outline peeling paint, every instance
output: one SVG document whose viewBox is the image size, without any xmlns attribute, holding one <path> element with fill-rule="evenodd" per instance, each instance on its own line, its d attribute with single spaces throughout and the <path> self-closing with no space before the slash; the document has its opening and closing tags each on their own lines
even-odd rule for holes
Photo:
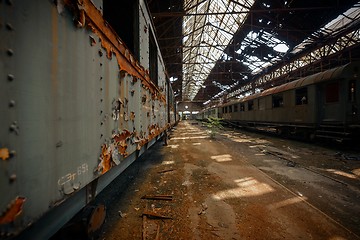
<svg viewBox="0 0 360 240">
<path fill-rule="evenodd" d="M 99 169 L 101 170 L 102 174 L 106 173 L 111 167 L 111 152 L 110 147 L 109 147 L 105 144 L 103 145 L 102 146 L 101 155 L 100 159 L 101 161 L 99 165 Z"/>
<path fill-rule="evenodd" d="M 149 139 L 151 139 L 158 135 L 159 133 L 160 135 L 160 129 L 158 125 L 159 124 L 155 124 L 151 125 L 148 127 L 149 131 Z"/>
<path fill-rule="evenodd" d="M 0 224 L 7 224 L 12 222 L 21 214 L 24 203 L 26 200 L 26 198 L 24 197 L 19 197 L 19 196 L 10 203 L 6 211 L 1 215 L 0 220 Z"/>
<path fill-rule="evenodd" d="M 135 120 L 135 114 L 136 113 L 132 112 L 130 114 L 130 120 L 133 121 Z"/>
<path fill-rule="evenodd" d="M 90 35 L 89 37 L 90 39 L 90 45 L 93 46 L 97 43 L 96 42 L 95 38 Z"/>
<path fill-rule="evenodd" d="M 101 154 L 100 159 L 99 157 L 100 162 L 98 166 L 95 170 L 101 172 L 101 174 L 104 174 L 114 166 L 120 164 L 119 155 L 123 156 L 124 157 L 128 156 L 128 154 L 126 150 L 128 146 L 127 141 L 129 139 L 135 134 L 126 129 L 124 129 L 121 133 L 115 134 L 113 134 L 111 141 L 112 143 L 110 145 L 104 144 L 102 145 Z"/>
<path fill-rule="evenodd" d="M 3 160 L 7 160 L 10 156 L 9 150 L 6 148 L 0 148 L 0 158 Z"/>
<path fill-rule="evenodd" d="M 145 104 L 147 99 L 147 96 L 144 94 L 142 97 L 142 104 Z"/>
</svg>

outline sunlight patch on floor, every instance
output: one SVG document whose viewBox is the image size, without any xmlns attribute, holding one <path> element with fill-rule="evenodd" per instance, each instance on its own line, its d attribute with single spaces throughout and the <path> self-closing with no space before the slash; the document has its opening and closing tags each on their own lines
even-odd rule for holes
<svg viewBox="0 0 360 240">
<path fill-rule="evenodd" d="M 328 239 L 330 240 L 345 240 L 347 239 L 340 236 L 333 236 Z"/>
<path fill-rule="evenodd" d="M 175 164 L 175 161 L 164 161 L 163 160 L 162 165 L 168 165 Z"/>
<path fill-rule="evenodd" d="M 275 203 L 269 205 L 268 208 L 271 209 L 276 209 L 284 207 L 290 205 L 294 204 L 307 200 L 307 198 L 305 197 L 294 197 L 292 198 L 291 198 Z"/>
<path fill-rule="evenodd" d="M 271 186 L 265 183 L 262 183 L 251 177 L 247 177 L 249 178 L 245 178 L 234 180 L 235 182 L 239 187 L 218 192 L 211 197 L 216 200 L 222 200 L 232 198 L 250 197 L 263 195 L 275 191 Z"/>
<path fill-rule="evenodd" d="M 218 162 L 223 162 L 232 161 L 232 156 L 228 154 L 224 154 L 224 155 L 211 156 L 210 158 Z"/>
<path fill-rule="evenodd" d="M 329 172 L 345 177 L 352 179 L 357 179 L 358 177 L 357 175 L 344 172 L 339 170 L 333 169 L 328 169 L 325 171 Z"/>
<path fill-rule="evenodd" d="M 179 147 L 179 145 L 169 145 L 167 146 L 173 149 L 175 149 Z"/>
<path fill-rule="evenodd" d="M 359 168 L 352 170 L 352 173 L 359 177 L 360 177 L 360 168 Z"/>
<path fill-rule="evenodd" d="M 200 136 L 186 137 L 172 137 L 171 140 L 180 140 L 195 139 L 202 139 L 209 138 L 208 136 L 204 135 L 205 136 Z"/>
</svg>

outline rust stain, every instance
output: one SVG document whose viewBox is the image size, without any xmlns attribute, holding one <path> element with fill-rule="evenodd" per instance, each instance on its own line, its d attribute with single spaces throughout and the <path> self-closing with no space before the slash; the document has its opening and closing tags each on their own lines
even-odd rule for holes
<svg viewBox="0 0 360 240">
<path fill-rule="evenodd" d="M 17 196 L 15 200 L 13 200 L 6 211 L 1 215 L 0 220 L 0 224 L 7 224 L 12 222 L 21 214 L 24 203 L 26 200 L 26 198 Z"/>
<path fill-rule="evenodd" d="M 128 146 L 126 142 L 128 138 L 132 136 L 134 134 L 132 133 L 126 129 L 125 129 L 121 132 L 123 133 L 113 135 L 113 139 L 115 142 L 117 146 L 119 153 L 123 156 L 125 157 L 129 154 L 126 152 L 127 146 Z"/>
<path fill-rule="evenodd" d="M 9 150 L 6 148 L 0 148 L 0 158 L 3 160 L 7 160 L 10 156 Z"/>
<path fill-rule="evenodd" d="M 136 113 L 132 112 L 130 114 L 130 120 L 133 121 L 135 120 L 135 114 Z"/>
<path fill-rule="evenodd" d="M 125 128 L 121 134 L 115 134 L 113 137 L 113 139 L 117 142 L 123 141 L 125 140 L 132 135 L 132 133 L 126 129 Z"/>
<path fill-rule="evenodd" d="M 118 150 L 121 155 L 125 157 L 129 155 L 128 154 L 126 151 L 128 145 L 127 145 L 126 141 L 120 141 L 118 144 Z"/>
<path fill-rule="evenodd" d="M 115 54 L 118 64 L 121 70 L 124 70 L 134 77 L 140 79 L 145 87 L 153 94 L 159 93 L 160 90 L 157 87 L 150 79 L 148 71 L 143 68 L 137 61 L 135 61 L 133 56 L 122 42 L 115 32 L 108 24 L 103 18 L 101 13 L 94 5 L 90 0 L 83 0 L 75 2 L 70 0 L 65 0 L 65 3 L 70 10 L 74 12 L 74 14 L 77 19 L 77 27 L 84 27 L 86 26 L 100 38 L 101 42 L 101 46 L 106 50 L 108 58 L 111 58 L 113 53 Z M 162 94 L 160 94 L 160 100 L 166 103 L 166 97 Z"/>
<path fill-rule="evenodd" d="M 102 174 L 106 173 L 107 171 L 111 169 L 112 165 L 111 160 L 111 152 L 109 148 L 105 143 L 104 145 L 102 145 L 101 162 L 101 168 Z"/>
<path fill-rule="evenodd" d="M 155 137 L 160 134 L 161 131 L 158 125 L 159 124 L 154 124 L 152 125 L 151 125 L 148 127 L 149 131 L 149 140 L 153 139 Z"/>
<path fill-rule="evenodd" d="M 127 146 L 128 146 L 127 141 L 130 137 L 134 135 L 135 134 L 125 129 L 120 133 L 112 135 L 112 142 L 109 147 L 107 144 L 103 144 L 101 148 L 101 151 L 100 162 L 96 170 L 97 171 L 101 172 L 101 174 L 103 174 L 110 170 L 114 165 L 118 165 L 119 163 L 118 158 L 117 160 L 118 154 L 119 154 L 124 157 L 128 156 L 128 153 L 126 152 Z"/>
</svg>

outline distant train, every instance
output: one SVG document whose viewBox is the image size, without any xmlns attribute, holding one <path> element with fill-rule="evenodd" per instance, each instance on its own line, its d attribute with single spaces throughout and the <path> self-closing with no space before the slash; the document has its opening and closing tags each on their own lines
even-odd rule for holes
<svg viewBox="0 0 360 240">
<path fill-rule="evenodd" d="M 98 194 L 104 188 L 161 137 L 177 121 L 176 108 L 172 89 L 156 39 L 154 27 L 144 0 L 112 1 L 108 0 L 48 1 L 1 1 L 0 45 L 2 51 L 0 69 L 2 76 L 0 85 L 0 238 L 47 239 L 86 205 L 92 202 Z M 94 207 L 88 225 L 89 234 L 97 230 L 104 217 L 104 207 Z"/>
<path fill-rule="evenodd" d="M 228 102 L 215 107 L 209 108 L 204 110 L 200 113 L 199 118 L 216 117 L 237 125 L 249 127 L 258 127 L 275 129 L 280 135 L 286 135 L 299 134 L 307 138 L 313 138 L 317 137 L 338 139 L 336 140 L 352 139 L 360 134 L 360 115 L 359 111 L 360 101 L 360 63 L 355 62 L 303 78 L 275 87 L 265 90 L 260 93 L 254 94 L 238 100 Z"/>
</svg>

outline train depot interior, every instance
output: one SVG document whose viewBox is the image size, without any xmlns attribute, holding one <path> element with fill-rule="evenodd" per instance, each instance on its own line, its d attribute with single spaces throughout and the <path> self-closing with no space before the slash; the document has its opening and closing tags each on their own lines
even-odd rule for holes
<svg viewBox="0 0 360 240">
<path fill-rule="evenodd" d="M 0 239 L 103 239 L 157 239 L 219 239 L 228 240 L 279 239 L 360 240 L 360 2 L 356 0 L 146 0 L 74 0 L 28 1 L 0 0 L 0 45 L 3 53 L 1 57 L 0 112 Z"/>
</svg>

